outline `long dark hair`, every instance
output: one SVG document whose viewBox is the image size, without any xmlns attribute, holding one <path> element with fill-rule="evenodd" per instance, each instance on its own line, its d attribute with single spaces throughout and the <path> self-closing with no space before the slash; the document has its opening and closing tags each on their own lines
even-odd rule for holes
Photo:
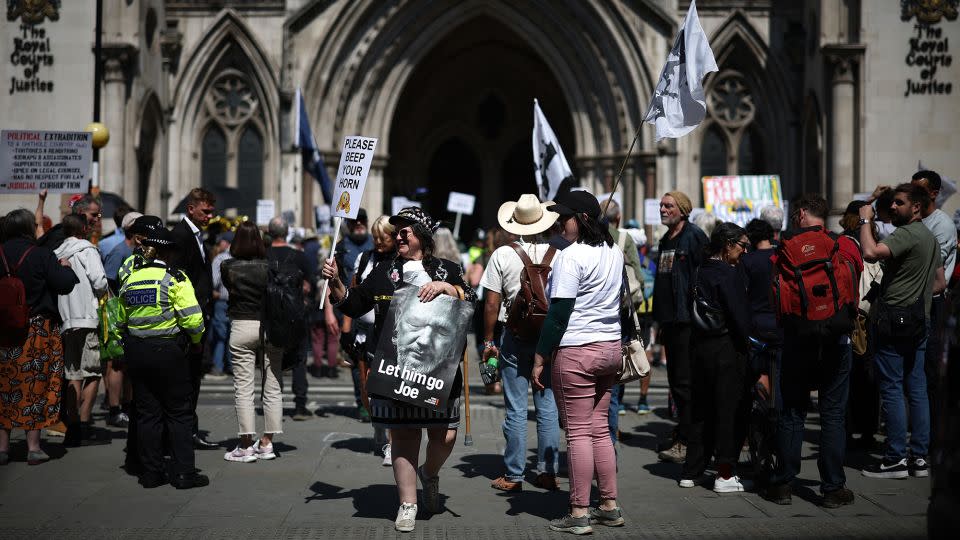
<svg viewBox="0 0 960 540">
<path fill-rule="evenodd" d="M 261 259 L 265 257 L 265 247 L 263 239 L 257 226 L 250 221 L 241 222 L 235 233 L 234 239 L 231 243 L 230 252 L 234 258 L 242 260 Z"/>
<path fill-rule="evenodd" d="M 738 241 L 742 236 L 746 235 L 746 231 L 737 224 L 730 222 L 724 222 L 716 226 L 711 234 L 709 242 L 705 248 L 705 253 L 707 257 L 711 257 L 719 255 L 723 250 L 727 246 Z"/>
<path fill-rule="evenodd" d="M 577 223 L 579 231 L 579 236 L 578 243 L 583 243 L 592 246 L 599 246 L 604 243 L 612 248 L 614 241 L 608 227 L 602 224 L 595 218 L 589 216 L 583 213 L 577 213 L 573 215 Z"/>
</svg>

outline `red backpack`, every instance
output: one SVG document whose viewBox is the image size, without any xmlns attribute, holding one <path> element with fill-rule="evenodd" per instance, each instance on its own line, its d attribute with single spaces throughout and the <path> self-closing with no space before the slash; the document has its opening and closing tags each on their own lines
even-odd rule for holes
<svg viewBox="0 0 960 540">
<path fill-rule="evenodd" d="M 29 325 L 30 307 L 27 303 L 25 289 L 23 282 L 16 274 L 28 254 L 33 250 L 34 246 L 30 246 L 23 254 L 15 266 L 11 268 L 7 261 L 4 251 L 0 246 L 0 258 L 3 264 L 4 276 L 0 278 L 0 346 L 12 346 L 22 343 Z"/>
<path fill-rule="evenodd" d="M 511 245 L 523 262 L 524 267 L 520 275 L 520 288 L 510 307 L 506 324 L 508 330 L 515 336 L 526 341 L 538 339 L 549 305 L 549 299 L 546 292 L 546 286 L 551 268 L 550 264 L 557 250 L 551 245 L 540 264 L 534 264 L 522 247 L 519 243 L 515 242 Z"/>
<path fill-rule="evenodd" d="M 784 233 L 775 255 L 771 257 L 773 262 L 772 285 L 773 300 L 780 324 L 801 339 L 835 338 L 853 331 L 859 292 L 856 266 L 840 254 L 839 236 L 826 231 L 821 227 L 811 227 Z"/>
</svg>

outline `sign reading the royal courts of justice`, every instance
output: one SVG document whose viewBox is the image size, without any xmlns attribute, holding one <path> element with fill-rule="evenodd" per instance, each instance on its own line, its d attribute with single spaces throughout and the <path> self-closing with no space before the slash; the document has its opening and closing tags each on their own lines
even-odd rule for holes
<svg viewBox="0 0 960 540">
<path fill-rule="evenodd" d="M 333 192 L 333 216 L 350 219 L 356 219 L 359 211 L 367 178 L 369 174 L 377 139 L 373 138 L 357 136 L 346 136 L 344 143 Z"/>
<path fill-rule="evenodd" d="M 87 132 L 36 131 L 21 130 L 3 130 L 0 134 L 0 193 L 10 194 L 15 193 L 33 194 L 45 189 L 52 193 L 83 193 L 87 191 L 92 153 L 92 134 Z"/>
<path fill-rule="evenodd" d="M 784 208 L 779 177 L 775 175 L 748 175 L 746 176 L 721 176 L 703 177 L 704 206 L 706 211 L 714 214 L 720 221 L 736 223 L 742 227 L 752 219 L 758 217 L 762 208 L 769 205 Z"/>
<path fill-rule="evenodd" d="M 383 325 L 367 384 L 368 392 L 434 410 L 443 410 L 447 405 L 450 393 L 463 352 L 474 309 L 473 304 L 447 295 L 441 295 L 429 302 L 421 302 L 418 297 L 420 287 L 408 285 L 396 289 Z"/>
</svg>

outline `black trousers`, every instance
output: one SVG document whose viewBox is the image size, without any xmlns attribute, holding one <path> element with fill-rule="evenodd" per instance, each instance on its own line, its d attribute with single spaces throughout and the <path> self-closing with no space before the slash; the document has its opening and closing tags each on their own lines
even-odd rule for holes
<svg viewBox="0 0 960 540">
<path fill-rule="evenodd" d="M 168 433 L 174 473 L 189 473 L 194 471 L 195 462 L 192 435 L 193 408 L 191 370 L 184 348 L 173 339 L 153 338 L 143 339 L 129 337 L 125 344 L 127 367 L 134 389 L 137 446 L 140 460 L 145 472 L 159 474 L 164 471 L 163 454 L 164 432 Z"/>
<path fill-rule="evenodd" d="M 683 471 L 684 478 L 695 478 L 703 473 L 708 459 L 715 449 L 718 464 L 736 465 L 743 439 L 738 437 L 738 416 L 744 391 L 746 357 L 736 350 L 731 336 L 701 336 L 696 334 L 696 344 L 693 349 L 693 362 L 691 404 L 691 422 L 688 434 L 686 459 Z M 668 364 L 674 360 L 668 357 Z"/>
<path fill-rule="evenodd" d="M 190 424 L 191 434 L 195 434 L 199 433 L 199 418 L 197 413 L 197 409 L 201 384 L 203 376 L 203 351 L 202 347 L 199 353 L 186 352 L 186 357 L 188 364 L 189 379 L 191 392 L 190 397 L 190 401 L 191 419 Z"/>
<path fill-rule="evenodd" d="M 691 422 L 691 373 L 692 351 L 691 347 L 692 327 L 689 323 L 666 323 L 662 326 L 660 339 L 661 343 L 666 350 L 667 360 L 668 382 L 673 401 L 678 411 L 678 423 L 675 434 L 677 440 L 686 443 Z"/>
<path fill-rule="evenodd" d="M 927 345 L 924 363 L 930 412 L 931 441 L 935 440 L 934 436 L 941 428 L 941 411 L 943 407 L 941 387 L 942 378 L 941 374 L 943 361 L 946 322 L 949 315 L 947 300 L 944 294 L 932 297 L 929 321 Z"/>
</svg>

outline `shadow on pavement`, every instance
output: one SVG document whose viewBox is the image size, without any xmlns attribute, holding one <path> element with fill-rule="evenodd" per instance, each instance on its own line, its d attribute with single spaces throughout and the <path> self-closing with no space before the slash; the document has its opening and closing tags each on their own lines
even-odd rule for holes
<svg viewBox="0 0 960 540">
<path fill-rule="evenodd" d="M 372 436 L 370 437 L 354 437 L 335 441 L 330 446 L 335 449 L 344 449 L 363 454 L 373 454 L 376 449 Z"/>
<path fill-rule="evenodd" d="M 461 472 L 465 478 L 472 478 L 482 476 L 492 480 L 500 476 L 503 466 L 503 457 L 498 454 L 472 454 L 463 456 L 458 464 L 453 467 Z"/>
<path fill-rule="evenodd" d="M 509 506 L 505 513 L 510 516 L 529 515 L 547 519 L 553 519 L 562 515 L 569 504 L 569 493 L 561 490 L 553 491 L 548 491 L 536 489 L 527 490 L 531 486 L 525 483 L 524 491 L 508 493 L 502 491 L 500 496 L 506 498 Z"/>
<path fill-rule="evenodd" d="M 353 517 L 395 520 L 398 504 L 397 493 L 396 485 L 376 484 L 346 491 L 340 487 L 322 482 L 316 482 L 308 488 L 314 493 L 304 499 L 304 504 L 319 501 L 353 498 L 353 507 L 356 511 Z M 421 508 L 417 516 L 417 521 L 429 521 L 433 515 Z M 449 512 L 456 517 L 460 515 L 445 507 L 446 496 L 441 493 L 441 507 L 443 513 Z"/>
</svg>

